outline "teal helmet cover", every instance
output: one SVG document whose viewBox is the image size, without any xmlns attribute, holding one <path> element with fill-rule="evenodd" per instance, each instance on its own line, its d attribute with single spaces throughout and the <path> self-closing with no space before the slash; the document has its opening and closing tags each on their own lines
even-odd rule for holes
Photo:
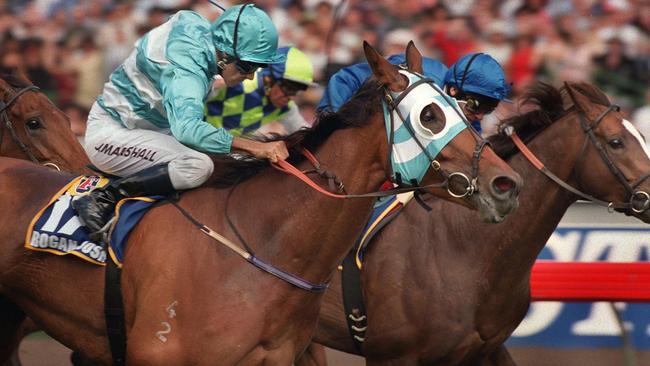
<svg viewBox="0 0 650 366">
<path fill-rule="evenodd" d="M 277 53 L 278 41 L 278 32 L 268 15 L 262 10 L 251 4 L 233 6 L 227 10 L 212 24 L 211 29 L 213 41 L 217 50 L 224 52 L 241 60 L 264 64 L 283 62 L 286 56 Z"/>
</svg>

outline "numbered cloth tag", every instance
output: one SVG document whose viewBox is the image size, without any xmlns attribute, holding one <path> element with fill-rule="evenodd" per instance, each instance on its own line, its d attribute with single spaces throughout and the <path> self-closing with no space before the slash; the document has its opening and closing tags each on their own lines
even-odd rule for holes
<svg viewBox="0 0 650 366">
<path fill-rule="evenodd" d="M 126 199 L 119 202 L 116 210 L 117 222 L 111 230 L 111 249 L 107 252 L 104 246 L 90 240 L 88 230 L 82 224 L 71 205 L 73 201 L 97 188 L 103 187 L 110 182 L 107 178 L 95 176 L 81 176 L 74 179 L 60 190 L 56 194 L 43 209 L 38 212 L 31 222 L 27 231 L 25 245 L 27 249 L 62 255 L 71 254 L 94 264 L 105 265 L 108 253 L 116 264 L 121 265 L 122 255 L 122 245 L 126 240 L 130 231 L 137 223 L 147 210 L 156 200 L 152 198 L 143 197 L 132 199 Z M 120 216 L 128 218 L 127 220 L 120 220 Z"/>
</svg>

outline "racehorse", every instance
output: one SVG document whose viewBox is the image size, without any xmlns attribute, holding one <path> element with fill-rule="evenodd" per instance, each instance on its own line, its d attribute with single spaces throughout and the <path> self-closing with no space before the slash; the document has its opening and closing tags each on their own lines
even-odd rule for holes
<svg viewBox="0 0 650 366">
<path fill-rule="evenodd" d="M 515 146 L 507 133 L 514 129 L 545 168 L 570 186 L 587 193 L 583 198 L 615 203 L 610 206 L 650 223 L 648 201 L 650 164 L 649 153 L 638 132 L 595 86 L 583 83 L 567 84 L 561 89 L 540 83 L 528 91 L 525 101 L 537 109 L 502 122 L 500 133 L 490 139 L 496 151 L 524 178 L 525 184 L 520 196 L 520 207 L 500 225 L 486 225 L 478 221 L 475 213 L 439 200 L 430 203 L 434 211 L 428 214 L 412 203 L 370 242 L 361 269 L 361 288 L 367 316 L 367 324 L 361 349 L 368 365 L 515 365 L 503 344 L 525 316 L 530 302 L 530 273 L 536 258 L 568 208 L 579 196 L 542 174 Z M 341 274 L 336 274 L 325 296 L 315 342 L 350 353 L 358 353 L 345 320 L 341 286 Z"/>
<path fill-rule="evenodd" d="M 0 156 L 10 157 L 29 160 L 58 170 L 76 171 L 90 163 L 86 154 L 70 128 L 70 122 L 63 112 L 59 109 L 25 77 L 17 72 L 10 75 L 0 75 Z"/>
<path fill-rule="evenodd" d="M 150 211 L 130 235 L 121 278 L 128 340 L 127 364 L 271 364 L 288 365 L 306 347 L 314 329 L 322 296 L 264 274 L 206 236 L 171 205 L 162 205 Z M 271 258 L 271 263 L 321 290 L 364 225 L 373 204 L 373 197 L 339 200 L 319 195 L 296 180 L 266 166 L 264 162 L 221 157 L 217 159 L 215 183 L 183 194 L 178 204 L 225 237 L 239 238 L 241 245 L 255 248 L 257 258 Z M 36 168 L 28 162 L 0 158 L 0 211 L 13 213 L 0 226 L 3 249 L 0 256 L 0 291 L 57 340 L 97 362 L 110 365 L 111 361 L 103 315 L 103 271 L 86 263 L 36 252 L 26 252 L 21 245 L 27 225 L 34 215 L 72 176 Z M 415 85 L 416 75 L 389 64 L 365 43 L 364 50 L 377 80 L 366 85 L 340 113 L 322 117 L 314 128 L 282 138 L 293 148 L 303 146 L 311 148 L 327 167 L 332 167 L 349 192 L 376 191 L 391 173 L 389 150 L 408 141 L 388 138 L 382 103 L 385 93 L 397 97 L 385 103 L 408 100 L 399 93 L 407 90 L 417 96 L 424 92 Z M 479 209 L 485 218 L 498 222 L 515 207 L 521 179 L 468 129 L 462 129 L 437 156 L 420 183 L 427 191 Z M 439 132 L 452 123 L 453 113 L 445 114 L 440 108 L 438 99 L 430 97 L 417 118 L 421 124 L 418 128 Z M 471 177 L 472 193 L 463 199 L 448 197 L 447 190 L 436 183 L 447 169 Z M 421 73 L 421 56 L 411 43 L 407 49 L 409 70 Z M 250 177 L 228 181 L 233 170 Z M 307 162 L 296 160 L 299 168 L 307 168 Z M 186 252 L 184 243 L 192 243 Z"/>
<path fill-rule="evenodd" d="M 78 171 L 90 163 L 87 156 L 70 128 L 70 123 L 66 115 L 60 110 L 35 86 L 20 72 L 15 71 L 11 74 L 0 75 L 0 156 L 31 160 L 35 163 L 58 170 L 73 171 Z M 0 324 L 9 328 L 13 318 L 22 318 L 23 314 L 16 306 L 7 299 L 0 296 Z M 8 340 L 4 338 L 0 330 L 0 354 L 5 354 L 17 345 L 17 339 Z"/>
</svg>

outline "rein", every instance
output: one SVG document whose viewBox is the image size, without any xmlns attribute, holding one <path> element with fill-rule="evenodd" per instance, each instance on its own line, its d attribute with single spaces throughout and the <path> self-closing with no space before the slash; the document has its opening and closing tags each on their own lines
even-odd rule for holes
<svg viewBox="0 0 650 366">
<path fill-rule="evenodd" d="M 18 135 L 13 124 L 9 118 L 7 112 L 10 107 L 14 104 L 20 96 L 29 91 L 38 91 L 41 89 L 34 85 L 30 85 L 21 89 L 10 98 L 8 102 L 0 101 L 0 145 L 3 140 L 5 127 L 9 132 L 11 137 L 14 142 L 20 149 L 32 162 L 50 167 L 58 171 L 62 170 L 55 164 L 50 162 L 41 163 L 31 151 L 25 143 L 24 144 Z"/>
<path fill-rule="evenodd" d="M 645 174 L 632 184 L 630 185 L 624 177 L 620 170 L 611 160 L 593 131 L 609 112 L 614 110 L 618 110 L 618 106 L 614 105 L 610 105 L 607 109 L 598 116 L 595 121 L 589 124 L 582 112 L 579 114 L 581 126 L 586 135 L 585 141 L 580 154 L 580 158 L 582 157 L 587 145 L 587 141 L 591 141 L 594 146 L 612 174 L 618 179 L 630 194 L 630 200 L 626 203 L 622 203 L 608 202 L 597 198 L 573 187 L 558 177 L 545 167 L 545 166 L 528 148 L 510 125 L 503 130 L 532 165 L 550 179 L 563 188 L 572 193 L 582 198 L 602 206 L 607 207 L 608 211 L 619 210 L 631 210 L 636 213 L 642 213 L 650 208 L 650 195 L 644 191 L 635 191 L 636 187 L 644 181 L 650 176 L 650 172 Z M 636 198 L 644 199 L 641 208 L 637 208 L 634 204 Z"/>
</svg>

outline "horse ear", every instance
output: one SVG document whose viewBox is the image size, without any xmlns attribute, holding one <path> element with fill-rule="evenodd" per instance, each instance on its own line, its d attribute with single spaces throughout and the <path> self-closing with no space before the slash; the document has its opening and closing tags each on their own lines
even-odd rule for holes
<svg viewBox="0 0 650 366">
<path fill-rule="evenodd" d="M 422 56 L 412 40 L 408 44 L 406 48 L 406 59 L 407 65 L 409 70 L 416 73 L 423 74 L 422 61 Z"/>
<path fill-rule="evenodd" d="M 397 68 L 385 59 L 369 44 L 365 40 L 363 43 L 364 52 L 369 65 L 378 81 L 382 84 L 388 87 L 391 91 L 396 92 L 406 89 L 408 82 L 406 78 L 398 72 Z"/>
<path fill-rule="evenodd" d="M 576 108 L 587 115 L 591 109 L 587 107 L 591 104 L 589 99 L 573 87 L 570 83 L 565 81 L 564 86 L 569 96 L 571 101 Z"/>
<path fill-rule="evenodd" d="M 11 70 L 11 75 L 15 77 L 29 85 L 33 84 L 32 83 L 31 81 L 22 69 L 18 67 L 13 67 Z"/>
</svg>

